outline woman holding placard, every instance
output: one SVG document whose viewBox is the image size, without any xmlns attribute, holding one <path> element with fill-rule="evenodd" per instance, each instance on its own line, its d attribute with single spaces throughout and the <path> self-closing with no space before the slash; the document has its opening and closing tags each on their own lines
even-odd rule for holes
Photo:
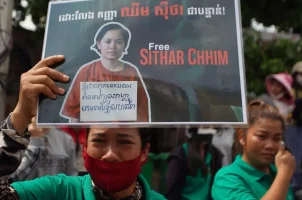
<svg viewBox="0 0 302 200">
<path fill-rule="evenodd" d="M 150 105 L 150 99 L 146 88 L 138 69 L 130 63 L 122 60 L 123 55 L 127 54 L 131 38 L 131 33 L 126 27 L 119 23 L 115 22 L 110 22 L 103 25 L 96 34 L 94 40 L 94 45 L 90 48 L 95 51 L 101 58 L 84 65 L 78 71 L 74 78 L 70 88 L 67 94 L 60 112 L 61 116 L 68 119 L 72 123 L 92 121 L 97 122 L 115 121 L 132 122 L 150 122 L 151 118 Z M 96 104 L 94 105 L 88 101 L 84 102 L 85 97 L 80 93 L 84 86 L 81 87 L 81 82 L 86 82 L 87 84 L 96 83 L 100 90 L 89 90 L 85 88 L 85 94 L 90 92 L 89 100 L 96 97 Z M 130 82 L 137 82 L 131 88 Z M 127 112 L 133 108 L 135 113 Z M 124 97 L 130 94 L 126 102 Z M 88 114 L 83 114 L 84 112 Z"/>
<path fill-rule="evenodd" d="M 92 127 L 88 130 L 87 141 L 84 142 L 83 155 L 85 162 L 85 166 L 89 174 L 81 177 L 61 175 L 40 177 L 34 180 L 9 184 L 9 175 L 15 171 L 18 167 L 22 158 L 22 151 L 27 148 L 31 135 L 27 130 L 27 126 L 35 115 L 37 108 L 38 96 L 44 94 L 49 98 L 54 99 L 59 95 L 63 95 L 65 91 L 56 85 L 55 81 L 62 82 L 67 82 L 69 78 L 61 73 L 48 67 L 63 60 L 63 56 L 55 56 L 43 60 L 29 71 L 22 75 L 21 80 L 19 100 L 15 109 L 3 123 L 0 127 L 0 199 L 19 200 L 92 200 L 116 199 L 123 200 L 127 199 L 136 200 L 165 200 L 163 196 L 151 190 L 146 180 L 140 175 L 141 167 L 147 160 L 150 146 L 150 129 L 128 128 L 104 129 Z"/>
</svg>

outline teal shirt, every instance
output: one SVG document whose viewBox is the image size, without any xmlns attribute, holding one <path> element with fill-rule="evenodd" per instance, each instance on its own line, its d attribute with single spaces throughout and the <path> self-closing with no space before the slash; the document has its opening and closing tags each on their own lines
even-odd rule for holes
<svg viewBox="0 0 302 200">
<path fill-rule="evenodd" d="M 277 169 L 274 165 L 270 165 L 271 174 L 266 174 L 256 169 L 250 165 L 243 161 L 239 154 L 231 165 L 224 167 L 218 171 L 215 177 L 214 182 L 212 188 L 212 196 L 214 200 L 257 200 L 261 199 L 270 188 L 277 173 Z M 286 200 L 293 200 L 294 196 L 292 191 L 289 187 L 289 191 Z"/>
<path fill-rule="evenodd" d="M 93 190 L 92 181 L 90 175 L 80 176 L 68 176 L 61 174 L 54 176 L 46 176 L 29 181 L 19 182 L 13 183 L 12 185 L 18 193 L 20 200 L 95 200 L 95 196 Z M 139 175 L 138 180 L 142 183 L 145 194 L 145 200 L 166 200 L 163 196 L 157 193 L 150 188 L 147 182 L 143 177 L 144 176 Z"/>
<path fill-rule="evenodd" d="M 205 160 L 206 163 L 209 169 L 208 168 L 208 173 L 206 176 L 202 176 L 202 173 L 200 169 L 195 177 L 191 176 L 186 176 L 186 180 L 185 185 L 182 192 L 182 199 L 185 200 L 204 200 L 208 199 L 209 192 L 211 179 L 211 168 L 210 164 L 212 159 L 212 155 L 209 153 L 207 153 Z M 186 155 L 188 155 L 188 148 L 187 144 L 184 144 L 183 147 Z"/>
</svg>

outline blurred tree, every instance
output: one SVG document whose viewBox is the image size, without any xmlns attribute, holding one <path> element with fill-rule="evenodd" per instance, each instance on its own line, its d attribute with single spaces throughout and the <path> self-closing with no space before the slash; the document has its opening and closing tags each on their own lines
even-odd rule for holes
<svg viewBox="0 0 302 200">
<path fill-rule="evenodd" d="M 245 65 L 246 73 L 247 87 L 248 91 L 252 91 L 259 95 L 265 91 L 265 87 L 264 83 L 265 77 L 269 74 L 281 72 L 286 72 L 291 73 L 291 68 L 297 61 L 302 60 L 302 41 L 295 42 L 291 40 L 285 39 L 277 39 L 270 42 L 265 42 L 260 38 L 260 34 L 251 34 L 247 32 L 244 35 L 244 45 Z"/>
</svg>

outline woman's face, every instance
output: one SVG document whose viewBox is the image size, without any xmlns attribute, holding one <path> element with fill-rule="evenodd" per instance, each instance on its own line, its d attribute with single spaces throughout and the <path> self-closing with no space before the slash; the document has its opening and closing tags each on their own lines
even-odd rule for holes
<svg viewBox="0 0 302 200">
<path fill-rule="evenodd" d="M 248 129 L 246 133 L 240 136 L 240 142 L 243 146 L 244 154 L 250 162 L 255 165 L 264 167 L 274 162 L 275 156 L 279 150 L 280 144 L 283 139 L 283 131 L 281 122 L 277 120 L 265 119 L 259 119 L 255 124 Z"/>
<path fill-rule="evenodd" d="M 97 42 L 98 48 L 100 51 L 103 58 L 110 60 L 118 60 L 122 55 L 125 48 L 125 42 L 120 30 L 109 30 L 100 41 Z"/>
<path fill-rule="evenodd" d="M 277 96 L 278 95 L 283 93 L 287 91 L 286 90 L 282 84 L 276 80 L 272 79 L 271 84 L 271 92 L 272 94 Z"/>
<path fill-rule="evenodd" d="M 136 128 L 115 128 L 117 129 L 112 128 L 108 129 L 98 128 L 91 128 L 89 134 L 87 144 L 87 153 L 92 157 L 103 161 L 112 162 L 119 162 L 132 160 L 136 158 L 141 155 L 141 162 L 144 162 L 147 158 L 149 151 L 149 144 L 143 151 L 142 149 L 141 138 L 140 140 L 139 130 Z"/>
</svg>

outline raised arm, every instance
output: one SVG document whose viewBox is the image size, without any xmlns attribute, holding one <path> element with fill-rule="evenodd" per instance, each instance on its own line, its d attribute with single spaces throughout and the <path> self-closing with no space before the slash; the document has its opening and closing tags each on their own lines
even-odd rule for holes
<svg viewBox="0 0 302 200">
<path fill-rule="evenodd" d="M 64 56 L 52 56 L 41 61 L 30 70 L 21 76 L 19 98 L 17 106 L 7 119 L 2 124 L 0 127 L 0 199 L 9 199 L 14 200 L 19 199 L 16 191 L 9 185 L 8 178 L 10 174 L 14 173 L 21 163 L 21 151 L 26 149 L 28 145 L 30 136 L 27 130 L 27 127 L 33 117 L 36 115 L 38 97 L 41 93 L 50 98 L 55 99 L 57 94 L 64 94 L 64 89 L 57 87 L 54 81 L 65 82 L 69 80 L 69 78 L 61 73 L 48 67 L 64 60 Z"/>
</svg>

